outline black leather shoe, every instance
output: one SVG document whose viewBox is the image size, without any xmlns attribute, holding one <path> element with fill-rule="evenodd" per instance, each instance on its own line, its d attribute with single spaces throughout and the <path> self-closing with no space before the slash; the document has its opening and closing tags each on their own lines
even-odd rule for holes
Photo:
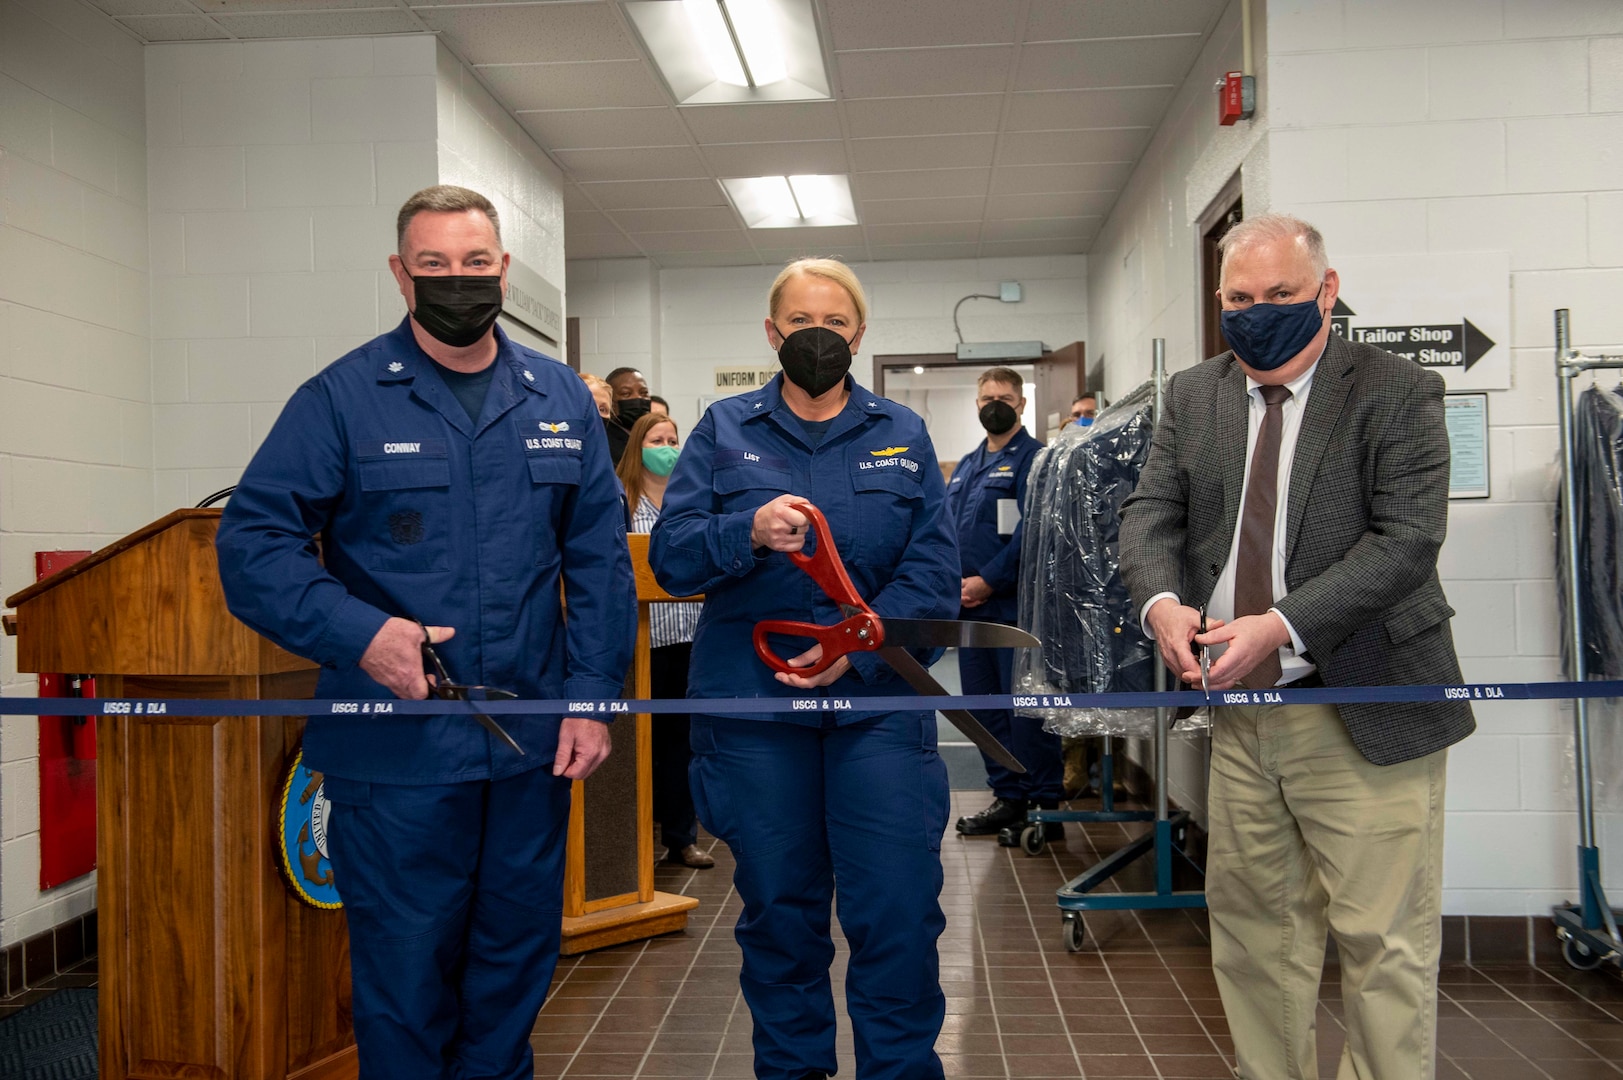
<svg viewBox="0 0 1623 1080">
<path fill-rule="evenodd" d="M 955 826 L 959 833 L 967 836 L 994 835 L 1004 828 L 1025 822 L 1028 805 L 1025 800 L 1008 800 L 996 797 L 986 809 L 976 814 L 959 818 Z"/>
</svg>

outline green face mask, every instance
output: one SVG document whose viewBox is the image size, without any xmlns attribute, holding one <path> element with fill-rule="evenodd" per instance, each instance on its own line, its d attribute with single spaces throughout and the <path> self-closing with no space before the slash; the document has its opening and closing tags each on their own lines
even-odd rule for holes
<svg viewBox="0 0 1623 1080">
<path fill-rule="evenodd" d="M 642 447 L 642 457 L 645 468 L 657 476 L 666 477 L 673 471 L 680 453 L 680 448 L 671 446 Z"/>
</svg>

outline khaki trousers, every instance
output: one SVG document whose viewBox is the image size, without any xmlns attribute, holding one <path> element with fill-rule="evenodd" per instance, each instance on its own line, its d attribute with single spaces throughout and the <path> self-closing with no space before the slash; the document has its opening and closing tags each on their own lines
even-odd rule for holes
<svg viewBox="0 0 1623 1080">
<path fill-rule="evenodd" d="M 1314 1023 L 1328 931 L 1335 936 L 1340 960 L 1347 1040 L 1337 1080 L 1430 1080 L 1434 1076 L 1446 750 L 1393 766 L 1373 766 L 1357 751 L 1333 705 L 1219 707 L 1214 714 L 1209 802 L 1210 834 L 1207 881 L 1215 972 L 1243 1080 L 1318 1080 Z"/>
</svg>

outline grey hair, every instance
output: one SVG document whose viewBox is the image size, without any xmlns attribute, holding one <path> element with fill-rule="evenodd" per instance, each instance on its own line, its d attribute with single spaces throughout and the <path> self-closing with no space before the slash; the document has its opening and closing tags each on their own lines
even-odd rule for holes
<svg viewBox="0 0 1623 1080">
<path fill-rule="evenodd" d="M 403 204 L 397 216 L 397 247 L 399 254 L 405 255 L 404 239 L 410 223 L 417 214 L 423 212 L 444 212 L 455 213 L 474 210 L 484 213 L 491 223 L 499 246 L 501 242 L 501 230 L 498 212 L 495 207 L 485 196 L 468 188 L 452 185 L 436 185 L 418 191 Z"/>
<path fill-rule="evenodd" d="M 1319 230 L 1308 222 L 1284 213 L 1268 213 L 1244 219 L 1229 230 L 1218 242 L 1220 257 L 1220 284 L 1230 254 L 1236 250 L 1260 244 L 1281 241 L 1294 241 L 1310 261 L 1316 278 L 1322 280 L 1329 266 L 1329 262 L 1323 237 Z"/>
</svg>

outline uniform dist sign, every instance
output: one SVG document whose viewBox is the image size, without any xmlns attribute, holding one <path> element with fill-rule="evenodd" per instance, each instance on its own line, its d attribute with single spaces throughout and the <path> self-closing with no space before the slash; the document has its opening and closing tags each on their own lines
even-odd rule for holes
<svg viewBox="0 0 1623 1080">
<path fill-rule="evenodd" d="M 1331 257 L 1340 278 L 1340 294 L 1331 318 L 1335 330 L 1349 341 L 1364 343 L 1409 358 L 1442 375 L 1449 391 L 1508 389 L 1510 385 L 1509 324 L 1509 255 L 1505 251 L 1414 255 Z"/>
<path fill-rule="evenodd" d="M 768 366 L 754 365 L 715 365 L 714 370 L 714 390 L 718 396 L 730 396 L 762 389 L 781 369 L 776 363 Z"/>
</svg>

